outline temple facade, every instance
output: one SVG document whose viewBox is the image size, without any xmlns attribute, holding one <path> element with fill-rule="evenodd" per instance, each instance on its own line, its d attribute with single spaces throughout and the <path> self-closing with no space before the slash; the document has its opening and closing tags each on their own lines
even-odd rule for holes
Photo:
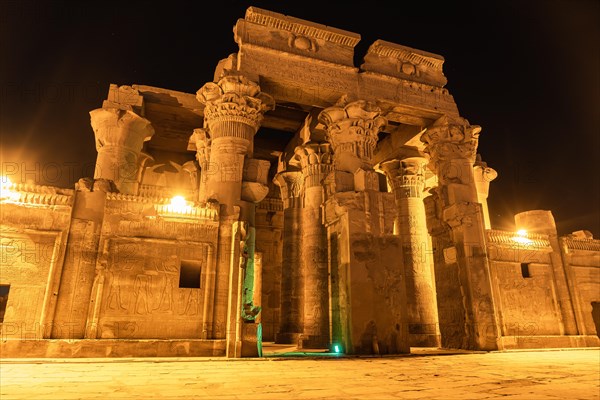
<svg viewBox="0 0 600 400">
<path fill-rule="evenodd" d="M 80 179 L 73 190 L 20 183 L 19 176 L 3 177 L 0 204 L 0 348 L 3 357 L 52 356 L 204 356 L 251 357 L 260 355 L 262 341 L 292 344 L 301 349 L 324 349 L 349 354 L 407 354 L 411 347 L 437 347 L 480 350 L 600 346 L 600 242 L 585 230 L 559 237 L 550 211 L 534 210 L 515 215 L 515 232 L 492 229 L 487 204 L 489 186 L 498 174 L 476 154 L 481 128 L 462 118 L 446 85 L 442 56 L 379 40 L 371 44 L 360 68 L 354 65 L 354 49 L 361 35 L 251 7 L 233 29 L 239 51 L 217 63 L 213 80 L 192 94 L 141 85 L 111 86 L 101 107 L 89 113 L 98 153 L 94 177 Z"/>
</svg>

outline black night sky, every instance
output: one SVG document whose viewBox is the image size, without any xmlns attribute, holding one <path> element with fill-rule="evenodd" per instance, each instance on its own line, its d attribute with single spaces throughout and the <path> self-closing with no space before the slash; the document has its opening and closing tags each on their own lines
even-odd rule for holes
<svg viewBox="0 0 600 400">
<path fill-rule="evenodd" d="M 465 119 L 483 127 L 479 148 L 484 160 L 500 174 L 491 185 L 489 201 L 493 227 L 513 229 L 512 214 L 529 209 L 552 209 L 561 235 L 580 229 L 590 229 L 597 239 L 600 235 L 600 138 L 600 3 L 596 0 L 549 1 L 395 2 L 364 1 L 360 2 L 241 2 L 167 1 L 158 7 L 142 1 L 78 3 L 8 0 L 0 0 L 0 136 L 3 173 L 12 173 L 16 165 L 19 172 L 37 183 L 69 187 L 82 175 L 91 176 L 96 155 L 88 111 L 100 107 L 111 83 L 149 85 L 193 93 L 212 77 L 217 62 L 237 50 L 232 31 L 235 22 L 251 5 L 362 34 L 362 39 L 356 49 L 358 66 L 369 45 L 378 38 L 443 55 L 448 87 Z"/>
</svg>

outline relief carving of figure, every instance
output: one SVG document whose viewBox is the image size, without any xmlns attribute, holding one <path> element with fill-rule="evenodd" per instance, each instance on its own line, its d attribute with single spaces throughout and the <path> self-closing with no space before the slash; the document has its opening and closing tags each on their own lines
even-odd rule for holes
<svg viewBox="0 0 600 400">
<path fill-rule="evenodd" d="M 111 278 L 110 281 L 109 292 L 107 302 L 107 307 L 112 310 L 120 309 L 123 310 L 127 310 L 127 307 L 124 307 L 121 292 L 121 281 L 120 272 L 110 271 Z"/>
<path fill-rule="evenodd" d="M 134 285 L 135 305 L 134 309 L 137 314 L 150 314 L 149 306 L 150 292 L 150 283 L 151 277 L 147 275 L 143 274 L 138 274 L 136 278 Z"/>
<path fill-rule="evenodd" d="M 188 294 L 186 304 L 184 310 L 180 315 L 197 315 L 199 308 L 199 290 L 188 289 Z"/>
<path fill-rule="evenodd" d="M 164 311 L 172 314 L 173 306 L 173 295 L 175 284 L 174 282 L 178 271 L 178 264 L 177 257 L 173 256 L 161 263 L 161 268 L 164 272 L 163 277 L 163 286 L 158 304 L 158 305 L 154 310 Z"/>
</svg>

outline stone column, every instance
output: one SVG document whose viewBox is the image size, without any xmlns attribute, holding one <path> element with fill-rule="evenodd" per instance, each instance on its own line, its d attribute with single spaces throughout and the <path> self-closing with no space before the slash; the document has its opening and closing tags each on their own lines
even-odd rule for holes
<svg viewBox="0 0 600 400">
<path fill-rule="evenodd" d="M 154 134 L 154 130 L 149 121 L 130 110 L 123 110 L 115 108 L 100 108 L 90 112 L 91 124 L 95 134 L 96 148 L 98 152 L 95 170 L 94 179 L 105 179 L 113 181 L 116 187 L 121 193 L 137 195 L 139 184 L 138 179 L 142 176 L 138 173 L 146 158 L 140 154 L 144 142 L 150 140 Z"/>
<path fill-rule="evenodd" d="M 274 104 L 271 97 L 261 92 L 257 84 L 239 75 L 224 76 L 218 83 L 211 82 L 204 85 L 197 93 L 198 100 L 205 105 L 204 116 L 204 132 L 194 132 L 194 139 L 207 143 L 211 147 L 208 151 L 202 146 L 197 145 L 197 149 L 203 153 L 198 155 L 199 161 L 208 158 L 208 167 L 201 173 L 206 176 L 205 189 L 205 199 L 213 199 L 225 206 L 224 215 L 233 215 L 233 208 L 242 198 L 242 183 L 246 158 L 251 158 L 253 151 L 253 139 L 262 121 L 264 112 L 272 108 Z M 209 135 L 210 141 L 202 137 L 202 133 Z"/>
<path fill-rule="evenodd" d="M 275 340 L 279 343 L 297 343 L 298 336 L 302 331 L 302 302 L 304 285 L 301 267 L 301 243 L 302 211 L 301 196 L 303 181 L 301 171 L 286 171 L 277 173 L 273 182 L 280 187 L 284 210 L 283 233 L 283 250 L 281 286 L 281 305 L 280 328 Z"/>
<path fill-rule="evenodd" d="M 478 158 L 473 167 L 474 182 L 476 187 L 478 201 L 482 206 L 482 211 L 484 219 L 484 225 L 486 230 L 491 229 L 491 225 L 487 200 L 489 192 L 489 188 L 490 182 L 497 178 L 498 174 L 495 170 L 487 166 L 487 163 L 483 162 L 478 155 Z"/>
<path fill-rule="evenodd" d="M 433 265 L 433 258 L 431 253 L 432 243 L 427 230 L 425 208 L 423 201 L 425 185 L 425 173 L 427 166 L 427 159 L 420 157 L 413 157 L 400 160 L 393 160 L 382 163 L 380 167 L 386 174 L 395 196 L 398 213 L 396 227 L 402 243 L 408 305 L 408 326 L 410 345 L 414 347 L 440 347 L 439 325 Z"/>
<path fill-rule="evenodd" d="M 324 201 L 324 191 L 322 182 L 332 170 L 332 157 L 329 143 L 316 143 L 310 142 L 295 148 L 295 158 L 300 161 L 304 183 L 304 206 L 302 210 L 302 267 L 304 278 L 304 326 L 303 335 L 299 344 L 305 348 L 327 348 L 330 342 L 329 333 L 329 317 L 328 250 L 326 229 L 322 222 L 322 205 Z"/>
<path fill-rule="evenodd" d="M 479 204 L 473 174 L 473 165 L 475 160 L 480 127 L 469 125 L 467 121 L 459 117 L 452 118 L 445 116 L 438 119 L 420 138 L 425 144 L 425 151 L 430 157 L 429 167 L 438 175 L 439 186 L 436 192 L 440 202 L 442 222 L 449 228 L 450 237 L 457 255 L 456 260 L 461 288 L 454 288 L 460 295 L 464 310 L 463 348 L 486 350 L 498 349 L 500 335 L 490 276 L 489 261 L 486 254 L 486 246 L 484 232 L 484 219 L 481 205 Z"/>
<path fill-rule="evenodd" d="M 201 201 L 210 200 L 218 201 L 221 206 L 221 224 L 218 251 L 219 257 L 217 269 L 215 320 L 226 326 L 215 326 L 214 332 L 226 331 L 227 344 L 226 351 L 227 357 L 239 357 L 243 354 L 253 354 L 242 348 L 244 332 L 249 328 L 242 325 L 242 312 L 251 308 L 254 270 L 254 203 L 263 199 L 268 190 L 264 182 L 258 182 L 260 174 L 256 174 L 251 185 L 246 185 L 247 166 L 253 154 L 253 139 L 259 127 L 265 112 L 273 107 L 273 99 L 260 91 L 260 86 L 241 75 L 228 75 L 221 78 L 217 83 L 211 82 L 204 85 L 197 93 L 198 100 L 205 105 L 204 114 L 204 129 L 200 131 L 196 130 L 190 141 L 196 146 L 198 160 L 205 165 L 202 171 Z M 243 246 L 238 246 L 235 226 L 243 226 Z M 243 221 L 242 225 L 238 224 L 238 220 Z"/>
</svg>

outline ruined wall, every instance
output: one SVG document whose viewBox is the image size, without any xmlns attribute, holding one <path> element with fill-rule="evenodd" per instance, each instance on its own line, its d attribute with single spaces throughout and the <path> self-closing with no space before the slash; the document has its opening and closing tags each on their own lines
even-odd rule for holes
<svg viewBox="0 0 600 400">
<path fill-rule="evenodd" d="M 520 236 L 513 232 L 493 231 L 487 231 L 491 276 L 495 295 L 496 307 L 501 327 L 501 336 L 529 337 L 543 335 L 564 335 L 564 327 L 561 312 L 556 294 L 556 285 L 550 256 L 552 249 L 547 235 L 530 233 L 525 236 Z"/>
<path fill-rule="evenodd" d="M 106 203 L 104 219 L 100 239 L 100 253 L 97 267 L 98 273 L 94 286 L 88 321 L 88 335 L 100 338 L 151 338 L 156 339 L 201 338 L 206 327 L 202 324 L 206 318 L 212 318 L 212 304 L 214 297 L 214 286 L 208 281 L 215 272 L 214 250 L 217 243 L 218 217 L 215 209 L 191 207 L 179 215 L 171 210 L 169 205 L 156 205 L 142 198 L 109 194 Z M 191 281 L 184 276 L 191 274 Z"/>
<path fill-rule="evenodd" d="M 283 206 L 280 199 L 268 197 L 256 207 L 256 250 L 262 253 L 262 284 L 260 321 L 262 326 L 263 341 L 274 341 L 279 328 L 281 307 L 282 240 L 283 218 Z"/>
<path fill-rule="evenodd" d="M 441 342 L 443 348 L 465 348 L 467 331 L 466 326 L 466 299 L 462 290 L 456 290 L 462 286 L 459 271 L 459 267 L 456 261 L 456 256 L 448 251 L 453 245 L 446 229 L 442 223 L 439 216 L 440 212 L 435 195 L 424 198 L 428 230 L 432 238 L 432 246 L 431 250 L 434 260 L 434 271 Z"/>
<path fill-rule="evenodd" d="M 96 265 L 99 239 L 107 188 L 102 188 L 97 184 L 95 190 L 92 185 L 88 188 L 79 185 L 80 190 L 75 190 L 75 200 L 66 248 L 66 255 L 58 295 L 55 319 L 55 325 L 52 331 L 52 338 L 71 339 L 82 339 L 85 335 L 85 327 L 88 314 L 89 302 L 92 286 L 96 272 Z"/>
<path fill-rule="evenodd" d="M 55 323 L 53 319 L 63 262 L 73 203 L 73 191 L 33 185 L 3 185 L 0 202 L 0 283 L 3 287 L 6 308 L 0 328 L 1 339 L 38 339 L 49 336 Z M 60 327 L 69 330 L 67 326 Z"/>
<path fill-rule="evenodd" d="M 341 345 L 344 352 L 351 354 L 391 354 L 405 352 L 409 350 L 406 314 L 406 291 L 400 238 L 391 234 L 395 211 L 392 194 L 369 191 L 361 193 L 350 192 L 338 193 L 326 203 L 326 218 L 328 222 L 328 236 L 330 251 L 330 271 L 332 338 L 333 345 Z M 336 220 L 331 220 L 333 215 L 337 215 Z"/>
<path fill-rule="evenodd" d="M 579 327 L 583 334 L 600 336 L 600 240 L 588 239 L 578 239 L 570 237 L 561 238 L 563 259 L 571 280 L 575 287 L 576 298 L 575 301 L 578 312 Z"/>
</svg>

